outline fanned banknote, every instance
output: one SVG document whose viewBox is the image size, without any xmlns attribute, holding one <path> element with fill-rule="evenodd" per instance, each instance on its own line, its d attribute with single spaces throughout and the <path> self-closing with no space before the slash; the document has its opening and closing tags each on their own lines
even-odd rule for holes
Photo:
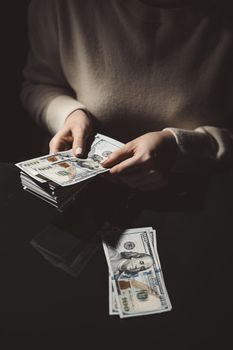
<svg viewBox="0 0 233 350">
<path fill-rule="evenodd" d="M 110 314 L 119 314 L 121 318 L 137 316 L 163 312 L 171 310 L 171 305 L 162 274 L 160 263 L 156 247 L 156 242 L 155 231 L 149 227 L 147 228 L 129 229 L 122 233 L 116 246 L 113 247 L 103 241 L 103 245 L 110 272 L 109 283 L 110 292 L 109 293 L 109 302 Z"/>
<path fill-rule="evenodd" d="M 101 161 L 105 160 L 111 153 L 120 148 L 124 144 L 104 135 L 96 134 L 94 140 L 91 145 L 87 158 L 78 158 L 73 155 L 72 150 L 65 151 L 47 155 L 28 160 L 15 164 L 21 171 L 20 177 L 23 189 L 31 193 L 52 205 L 61 211 L 72 202 L 75 200 L 81 190 L 97 175 L 108 171 L 108 169 L 103 168 L 101 165 Z"/>
<path fill-rule="evenodd" d="M 61 186 L 67 186 L 76 184 L 86 180 L 99 174 L 107 171 L 109 171 L 101 166 L 100 162 L 104 160 L 113 152 L 122 146 L 123 144 L 113 139 L 101 134 L 97 134 L 91 146 L 90 152 L 88 153 L 88 157 L 84 159 L 75 157 L 74 156 L 71 150 L 36 158 L 16 164 L 21 170 L 40 182 L 44 182 L 49 180 Z"/>
</svg>

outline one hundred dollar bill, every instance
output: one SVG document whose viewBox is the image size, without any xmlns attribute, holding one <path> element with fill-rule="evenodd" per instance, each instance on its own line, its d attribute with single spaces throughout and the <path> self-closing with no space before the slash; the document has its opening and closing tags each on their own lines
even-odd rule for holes
<svg viewBox="0 0 233 350">
<path fill-rule="evenodd" d="M 69 186 L 83 181 L 95 176 L 108 170 L 101 166 L 100 162 L 106 159 L 111 153 L 120 148 L 123 144 L 113 139 L 101 134 L 97 134 L 92 144 L 87 158 L 85 159 L 74 157 L 72 150 L 52 154 L 18 163 L 15 165 L 32 177 L 41 182 L 49 180 L 61 186 Z"/>
<path fill-rule="evenodd" d="M 114 276 L 113 278 L 109 272 L 109 314 L 112 315 L 119 315 L 119 313 L 117 303 L 117 299 L 116 294 L 114 288 L 114 283 L 113 285 Z M 151 245 L 154 250 L 155 256 L 156 256 L 158 261 L 158 265 L 161 267 L 157 250 L 156 232 L 153 228 L 147 227 L 148 228 L 144 228 L 149 231 L 149 237 Z"/>
<path fill-rule="evenodd" d="M 104 249 L 109 268 L 111 279 L 112 292 L 110 296 L 110 313 L 115 314 L 119 313 L 120 317 L 128 317 L 144 315 L 163 312 L 171 310 L 171 303 L 165 285 L 157 252 L 153 247 L 153 239 L 155 248 L 156 248 L 155 234 L 151 228 L 140 228 L 127 230 L 123 232 L 116 246 L 113 247 L 103 242 Z"/>
</svg>

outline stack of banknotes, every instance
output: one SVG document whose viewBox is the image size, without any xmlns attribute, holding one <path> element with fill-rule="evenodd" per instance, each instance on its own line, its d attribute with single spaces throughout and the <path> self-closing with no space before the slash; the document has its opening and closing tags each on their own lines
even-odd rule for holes
<svg viewBox="0 0 233 350">
<path fill-rule="evenodd" d="M 120 148 L 123 144 L 109 137 L 97 133 L 90 147 L 90 151 L 85 159 L 75 157 L 71 150 L 55 153 L 17 163 L 16 166 L 21 170 L 20 175 L 23 188 L 27 191 L 46 201 L 60 210 L 64 209 L 69 204 L 75 199 L 78 194 L 88 183 L 92 178 L 108 170 L 101 166 L 101 161 L 105 160 L 112 152 Z"/>
<path fill-rule="evenodd" d="M 109 315 L 119 315 L 121 318 L 146 315 L 168 311 L 172 308 L 164 281 L 157 249 L 156 237 L 156 233 L 154 229 L 150 227 L 129 229 L 122 232 L 114 246 L 107 238 L 109 234 L 112 235 L 110 230 L 104 235 L 103 246 L 109 269 Z"/>
</svg>

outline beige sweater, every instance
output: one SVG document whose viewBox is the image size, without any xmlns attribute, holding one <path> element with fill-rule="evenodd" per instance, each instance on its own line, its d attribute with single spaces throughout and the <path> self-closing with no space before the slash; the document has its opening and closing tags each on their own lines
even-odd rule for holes
<svg viewBox="0 0 233 350">
<path fill-rule="evenodd" d="M 180 151 L 180 158 L 190 163 L 192 168 L 209 161 L 216 164 L 228 163 L 233 161 L 233 94 L 233 44 L 232 15 L 227 7 L 218 7 L 211 2 L 206 8 L 201 6 L 166 7 L 150 6 L 138 0 L 33 0 L 29 9 L 29 22 L 30 52 L 24 72 L 25 81 L 22 92 L 23 103 L 35 120 L 45 125 L 52 134 L 56 133 L 62 126 L 67 116 L 76 109 L 86 109 L 98 122 L 100 131 L 121 141 L 126 142 L 147 132 L 171 128 L 176 138 Z"/>
</svg>

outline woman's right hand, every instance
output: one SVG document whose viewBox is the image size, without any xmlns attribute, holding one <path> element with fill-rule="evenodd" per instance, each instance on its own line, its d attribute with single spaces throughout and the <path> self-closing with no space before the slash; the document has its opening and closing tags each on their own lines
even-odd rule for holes
<svg viewBox="0 0 233 350">
<path fill-rule="evenodd" d="M 82 110 L 76 110 L 67 117 L 63 126 L 54 136 L 51 140 L 49 144 L 50 153 L 55 153 L 60 151 L 64 151 L 72 148 L 74 156 L 81 156 L 84 154 L 86 146 L 86 142 L 91 135 L 93 131 L 93 124 L 91 118 Z"/>
</svg>

